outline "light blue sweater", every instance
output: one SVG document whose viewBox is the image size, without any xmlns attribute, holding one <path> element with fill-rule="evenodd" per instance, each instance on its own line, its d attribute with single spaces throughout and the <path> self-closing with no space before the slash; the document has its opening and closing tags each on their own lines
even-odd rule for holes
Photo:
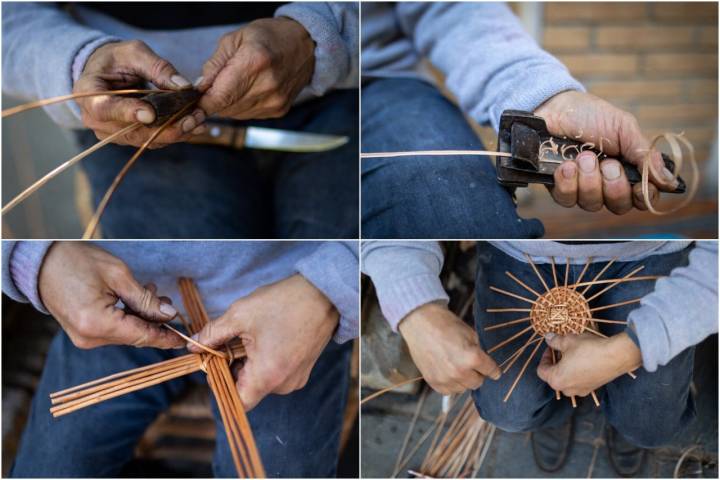
<svg viewBox="0 0 720 480">
<path fill-rule="evenodd" d="M 103 241 L 94 243 L 126 262 L 140 284 L 152 282 L 158 286 L 158 294 L 170 297 L 177 308 L 183 313 L 182 303 L 177 286 L 178 277 L 190 277 L 196 282 L 210 317 L 217 318 L 236 300 L 249 294 L 260 286 L 270 284 L 299 273 L 327 296 L 340 313 L 339 326 L 334 336 L 335 342 L 342 343 L 358 336 L 359 303 L 358 242 L 305 242 L 261 241 L 232 242 L 216 241 L 168 242 L 142 241 Z M 44 258 L 52 242 L 40 241 L 3 241 L 2 246 L 2 290 L 10 297 L 21 302 L 30 302 L 39 310 L 48 314 L 38 292 L 38 275 Z"/>
<path fill-rule="evenodd" d="M 541 49 L 525 31 L 517 18 L 503 2 L 364 2 L 361 9 L 362 31 L 362 79 L 381 77 L 430 77 L 423 72 L 422 60 L 427 59 L 444 74 L 447 88 L 456 96 L 463 111 L 479 123 L 490 123 L 497 129 L 502 111 L 509 108 L 532 111 L 546 100 L 558 93 L 567 90 L 583 90 L 583 86 L 570 75 L 566 67 L 551 55 Z"/>
<path fill-rule="evenodd" d="M 654 372 L 659 365 L 664 365 L 689 346 L 697 344 L 709 335 L 718 331 L 718 246 L 716 241 L 698 241 L 691 252 L 688 266 L 674 269 L 669 276 L 656 281 L 654 291 L 643 298 L 639 307 L 631 312 L 627 320 L 635 332 L 642 353 L 644 368 Z M 419 306 L 435 301 L 449 301 L 439 278 L 443 263 L 443 255 L 438 242 L 369 241 L 362 244 L 362 272 L 370 276 L 375 286 L 382 311 L 394 330 L 404 317 Z M 691 242 L 681 241 L 668 242 L 654 241 L 643 241 L 573 245 L 549 241 L 499 241 L 490 243 L 502 251 L 520 261 L 526 262 L 525 252 L 537 263 L 550 263 L 550 257 L 563 260 L 570 257 L 571 263 L 584 264 L 590 256 L 594 262 L 606 262 L 615 257 L 620 261 L 639 261 L 650 256 L 675 252 L 691 246 Z"/>
<path fill-rule="evenodd" d="M 204 62 L 210 58 L 222 34 L 237 29 L 242 25 L 229 25 L 164 31 L 146 30 L 133 27 L 78 3 L 70 4 L 66 10 L 54 3 L 34 3 L 4 2 L 2 6 L 2 87 L 4 93 L 29 100 L 39 99 L 70 94 L 89 57 L 99 47 L 113 41 L 136 39 L 144 41 L 159 55 L 172 63 L 191 82 L 200 76 Z M 320 95 L 334 89 L 357 87 L 358 81 L 359 50 L 358 39 L 358 4 L 354 2 L 297 2 L 281 6 L 274 15 L 291 18 L 303 25 L 315 43 L 315 70 L 310 85 L 302 91 L 296 102 Z M 79 107 L 73 101 L 45 108 L 55 122 L 69 128 L 82 128 Z"/>
</svg>

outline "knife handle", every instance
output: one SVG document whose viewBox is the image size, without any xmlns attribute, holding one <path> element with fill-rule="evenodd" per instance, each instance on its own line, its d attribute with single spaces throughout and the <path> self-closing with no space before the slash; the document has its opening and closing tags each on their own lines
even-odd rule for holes
<svg viewBox="0 0 720 480">
<path fill-rule="evenodd" d="M 222 146 L 239 150 L 244 148 L 245 142 L 246 131 L 245 127 L 235 127 L 228 125 L 208 123 L 208 130 L 204 133 L 190 137 L 187 143 Z"/>
</svg>

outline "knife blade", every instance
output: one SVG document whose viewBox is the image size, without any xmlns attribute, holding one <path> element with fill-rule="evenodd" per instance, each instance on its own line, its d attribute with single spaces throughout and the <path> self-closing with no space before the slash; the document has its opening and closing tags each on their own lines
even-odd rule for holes
<svg viewBox="0 0 720 480">
<path fill-rule="evenodd" d="M 244 127 L 208 123 L 209 128 L 206 133 L 193 136 L 189 141 L 190 143 L 219 145 L 239 149 L 247 148 L 299 153 L 308 153 L 328 151 L 340 147 L 348 142 L 349 138 L 345 136 L 313 133 L 252 126 Z"/>
</svg>

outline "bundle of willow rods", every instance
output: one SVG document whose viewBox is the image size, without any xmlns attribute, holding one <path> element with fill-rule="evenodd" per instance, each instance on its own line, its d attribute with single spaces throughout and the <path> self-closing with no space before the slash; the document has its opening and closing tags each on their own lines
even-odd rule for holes
<svg viewBox="0 0 720 480">
<path fill-rule="evenodd" d="M 209 383 L 218 405 L 233 459 L 238 473 L 241 477 L 254 478 L 261 478 L 266 476 L 245 411 L 237 391 L 228 360 L 212 354 L 201 354 Z M 209 318 L 201 301 L 198 290 L 192 280 L 183 277 L 179 281 L 179 287 L 186 310 L 192 321 L 188 330 L 193 334 L 197 333 L 208 323 Z"/>
<path fill-rule="evenodd" d="M 193 107 L 196 102 L 192 101 L 185 105 L 156 128 L 148 138 L 136 151 L 117 175 L 101 200 L 83 234 L 83 239 L 90 239 L 94 237 L 100 220 L 112 196 L 130 169 L 158 136 L 174 122 Z M 136 122 L 119 130 L 63 163 L 35 182 L 15 197 L 2 208 L 2 215 L 7 213 L 57 175 L 107 144 L 125 135 L 146 125 Z M 178 93 L 183 91 L 136 89 L 117 90 L 77 93 L 31 102 L 1 111 L 4 118 L 33 109 L 81 98 L 103 96 L 168 93 Z"/>
<path fill-rule="evenodd" d="M 475 475 L 481 466 L 484 455 L 490 445 L 495 427 L 480 417 L 474 405 L 472 397 L 468 395 L 460 410 L 441 438 L 437 441 L 441 429 L 438 430 L 433 443 L 428 450 L 418 473 L 423 477 L 442 478 L 466 478 Z"/>
<path fill-rule="evenodd" d="M 236 340 L 226 345 L 225 352 L 218 351 L 204 345 L 200 344 L 169 326 L 164 326 L 188 341 L 203 349 L 205 353 L 186 355 L 154 364 L 118 373 L 51 394 L 51 412 L 54 417 L 65 415 L 94 404 L 199 371 L 204 371 L 219 408 L 233 460 L 239 476 L 245 478 L 261 478 L 266 476 L 245 411 L 237 391 L 230 369 L 232 361 L 245 357 L 245 350 L 241 341 Z M 209 320 L 198 291 L 192 280 L 182 277 L 179 281 L 179 287 L 186 310 L 191 320 L 189 324 L 180 316 L 190 335 L 199 332 Z"/>
</svg>

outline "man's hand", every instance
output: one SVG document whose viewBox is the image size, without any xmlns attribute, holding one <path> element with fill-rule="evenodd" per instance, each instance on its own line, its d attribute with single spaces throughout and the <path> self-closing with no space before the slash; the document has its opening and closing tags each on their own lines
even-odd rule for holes
<svg viewBox="0 0 720 480">
<path fill-rule="evenodd" d="M 178 90 L 190 87 L 188 80 L 184 79 L 168 61 L 158 56 L 145 44 L 139 41 L 126 41 L 106 44 L 94 51 L 87 61 L 82 74 L 75 84 L 73 91 L 77 93 L 144 87 L 145 82 L 150 82 L 162 89 Z M 149 124 L 155 121 L 155 113 L 150 105 L 138 99 L 125 96 L 96 96 L 75 99 L 81 109 L 83 124 L 93 130 L 98 138 L 102 139 L 133 123 L 139 122 Z M 190 136 L 190 132 L 201 133 L 205 127 L 200 125 L 205 119 L 205 114 L 198 108 L 166 129 L 152 144 L 151 148 L 158 148 L 169 144 L 187 140 Z M 147 140 L 155 128 L 141 127 L 117 139 L 113 143 L 139 146 Z"/>
<path fill-rule="evenodd" d="M 207 114 L 238 119 L 256 119 L 281 117 L 287 113 L 299 92 L 310 82 L 314 69 L 314 43 L 302 25 L 288 18 L 274 18 L 254 21 L 236 31 L 224 35 L 212 57 L 204 64 L 202 77 L 196 88 L 204 92 L 199 105 Z"/>
<path fill-rule="evenodd" d="M 166 297 L 156 297 L 154 285 L 141 286 L 124 263 L 101 248 L 82 242 L 56 242 L 50 249 L 42 265 L 38 282 L 40 296 L 46 308 L 61 325 L 76 347 L 85 349 L 114 344 L 168 348 L 180 348 L 185 344 L 178 336 L 160 326 L 164 322 L 169 322 L 177 313 Z M 118 300 L 122 300 L 128 311 L 116 307 Z"/>
<path fill-rule="evenodd" d="M 237 376 L 236 385 L 243 404 L 247 410 L 253 409 L 267 394 L 288 394 L 305 386 L 315 363 L 330 340 L 338 324 L 339 314 L 329 300 L 315 287 L 300 275 L 295 275 L 284 280 L 259 288 L 249 295 L 236 301 L 221 317 L 207 324 L 195 339 L 206 346 L 217 347 L 236 337 L 242 338 L 247 354 L 244 364 L 235 370 Z M 190 343 L 187 348 L 197 353 L 203 351 Z"/>
<path fill-rule="evenodd" d="M 466 390 L 479 388 L 487 375 L 496 380 L 501 376 L 501 371 L 494 361 L 480 348 L 477 333 L 444 306 L 432 303 L 428 303 L 414 310 L 399 322 L 398 329 L 408 345 L 411 356 L 426 381 L 433 389 L 442 394 L 460 393 Z"/>
<path fill-rule="evenodd" d="M 610 382 L 621 375 L 634 370 L 642 365 L 642 357 L 638 348 L 625 332 L 606 339 L 587 332 L 580 335 L 561 336 L 550 334 L 546 335 L 546 341 L 551 348 L 562 353 L 562 357 L 558 363 L 552 364 L 550 349 L 546 349 L 537 370 L 537 375 L 555 390 L 560 391 L 567 396 L 584 396 Z"/>
<path fill-rule="evenodd" d="M 573 162 L 565 162 L 555 171 L 552 195 L 557 203 L 566 207 L 578 206 L 589 211 L 598 211 L 604 206 L 614 214 L 625 214 L 634 207 L 643 210 L 647 210 L 642 198 L 641 183 L 631 186 L 620 163 L 612 157 L 620 156 L 637 167 L 641 172 L 643 160 L 649 150 L 650 142 L 642 133 L 636 119 L 630 114 L 593 95 L 574 91 L 567 91 L 554 96 L 536 109 L 535 114 L 545 119 L 550 133 L 584 142 L 592 142 L 609 157 L 599 162 L 592 152 L 581 153 Z M 658 190 L 671 191 L 677 187 L 677 181 L 665 167 L 659 152 L 653 152 L 650 168 L 649 194 L 652 205 L 659 197 Z"/>
</svg>

